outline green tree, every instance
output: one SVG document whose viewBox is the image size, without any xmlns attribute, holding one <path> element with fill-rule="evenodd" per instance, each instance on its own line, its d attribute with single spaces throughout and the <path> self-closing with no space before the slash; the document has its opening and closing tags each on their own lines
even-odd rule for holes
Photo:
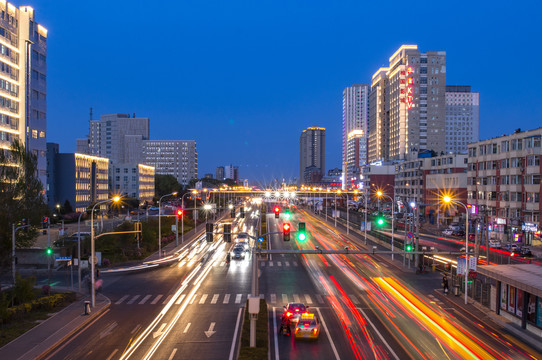
<svg viewBox="0 0 542 360">
<path fill-rule="evenodd" d="M 40 226 L 41 216 L 49 212 L 44 200 L 43 187 L 37 175 L 37 156 L 27 151 L 21 141 L 15 140 L 9 150 L 0 149 L 0 202 L 3 206 L 0 206 L 0 268 L 4 269 L 10 266 L 12 242 L 12 225 L 20 223 L 22 219 L 26 219 L 33 226 Z M 36 228 L 31 227 L 28 231 L 17 231 L 16 236 L 16 247 L 27 247 L 33 245 L 37 235 Z"/>
<path fill-rule="evenodd" d="M 155 197 L 159 198 L 164 195 L 169 194 L 173 192 L 180 192 L 181 186 L 175 177 L 171 175 L 155 175 Z"/>
<path fill-rule="evenodd" d="M 73 213 L 74 211 L 69 201 L 70 200 L 66 200 L 63 206 L 63 212 L 67 214 Z"/>
</svg>

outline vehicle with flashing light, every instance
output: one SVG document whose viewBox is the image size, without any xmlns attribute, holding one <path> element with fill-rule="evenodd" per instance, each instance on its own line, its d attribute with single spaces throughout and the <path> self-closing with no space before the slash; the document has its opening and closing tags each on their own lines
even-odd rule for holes
<svg viewBox="0 0 542 360">
<path fill-rule="evenodd" d="M 302 313 L 295 327 L 294 334 L 296 340 L 301 339 L 310 339 L 314 340 L 318 339 L 320 332 L 320 323 L 316 315 L 311 313 Z"/>
<path fill-rule="evenodd" d="M 296 324 L 299 320 L 302 314 L 307 313 L 308 313 L 308 307 L 301 303 L 290 303 L 286 306 L 283 307 L 285 311 L 283 316 L 289 317 L 291 322 Z"/>
</svg>

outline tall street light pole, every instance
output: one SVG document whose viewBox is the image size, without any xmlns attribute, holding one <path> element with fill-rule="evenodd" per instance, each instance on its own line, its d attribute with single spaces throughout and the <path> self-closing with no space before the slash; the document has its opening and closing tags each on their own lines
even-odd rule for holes
<svg viewBox="0 0 542 360">
<path fill-rule="evenodd" d="M 383 196 L 387 198 L 391 201 L 392 201 L 392 207 L 391 211 L 392 217 L 392 230 L 391 247 L 392 255 L 391 253 L 392 262 L 394 259 L 394 252 L 393 254 L 394 248 L 394 238 L 395 240 L 394 233 L 394 209 L 395 197 L 395 193 L 393 199 L 388 195 L 384 194 L 380 191 L 378 191 L 377 194 L 379 198 Z"/>
<path fill-rule="evenodd" d="M 174 193 L 167 194 L 162 196 L 159 200 L 159 234 L 158 238 L 159 252 L 159 257 L 160 259 L 162 255 L 161 246 L 161 206 L 162 200 L 164 197 L 171 196 L 176 196 L 177 194 L 177 192 L 172 192 Z"/>
<path fill-rule="evenodd" d="M 95 242 L 93 220 L 93 216 L 95 208 L 99 205 L 104 204 L 111 202 L 117 202 L 121 199 L 117 195 L 116 197 L 96 203 L 92 208 L 91 215 L 91 273 L 91 306 L 95 308 L 95 261 L 96 257 L 95 252 Z"/>
<path fill-rule="evenodd" d="M 465 259 L 465 275 L 464 273 L 465 280 L 464 284 L 465 288 L 465 298 L 464 300 L 466 305 L 468 302 L 468 285 L 469 263 L 469 240 L 468 242 L 469 234 L 469 212 L 467 206 L 463 203 L 459 201 L 451 199 L 451 196 L 444 196 L 442 200 L 446 203 L 451 203 L 458 204 L 464 207 L 466 215 L 465 226 L 465 246 L 466 250 Z"/>
</svg>

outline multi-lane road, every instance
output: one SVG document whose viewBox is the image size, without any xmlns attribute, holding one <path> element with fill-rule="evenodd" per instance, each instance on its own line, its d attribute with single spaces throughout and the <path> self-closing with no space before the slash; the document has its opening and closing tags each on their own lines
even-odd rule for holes
<svg viewBox="0 0 542 360">
<path fill-rule="evenodd" d="M 259 259 L 259 294 L 267 300 L 269 321 L 270 355 L 272 359 L 430 359 L 525 359 L 542 358 L 541 354 L 494 328 L 488 328 L 476 320 L 467 318 L 432 296 L 433 291 L 439 284 L 427 284 L 421 287 L 411 287 L 408 282 L 408 273 L 384 256 L 356 255 L 275 255 Z M 104 294 L 111 299 L 111 307 L 98 319 L 66 341 L 50 355 L 50 359 L 236 359 L 243 307 L 251 290 L 251 258 L 225 263 L 226 254 L 233 244 L 224 242 L 220 234 L 209 244 L 201 233 L 180 251 L 176 260 L 169 265 L 145 272 L 104 275 Z M 296 210 L 289 221 L 295 230 L 299 221 L 306 222 L 308 238 L 299 242 L 293 232 L 291 242 L 284 242 L 281 234 L 268 237 L 271 249 L 345 249 L 364 249 L 360 241 L 343 233 L 303 210 Z M 321 336 L 315 341 L 299 341 L 277 334 L 283 307 L 289 302 L 303 302 L 321 321 Z M 235 218 L 233 232 L 246 231 L 255 235 L 257 220 L 248 213 L 246 219 Z M 284 220 L 268 216 L 268 231 L 279 233 Z"/>
</svg>

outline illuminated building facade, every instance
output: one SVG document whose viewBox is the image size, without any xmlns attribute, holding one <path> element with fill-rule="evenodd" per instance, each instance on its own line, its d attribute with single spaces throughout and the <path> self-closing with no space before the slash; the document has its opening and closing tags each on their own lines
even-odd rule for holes
<svg viewBox="0 0 542 360">
<path fill-rule="evenodd" d="M 197 179 L 198 175 L 198 162 L 196 140 L 148 140 L 143 142 L 143 158 L 142 162 L 147 165 L 154 167 L 156 174 L 165 175 L 173 175 L 181 185 L 187 185 L 193 179 Z"/>
<path fill-rule="evenodd" d="M 438 153 L 445 151 L 445 122 L 446 56 L 446 51 L 429 51 L 421 54 L 416 45 L 402 45 L 389 59 L 389 66 L 378 70 L 372 77 L 371 88 L 369 123 L 369 162 L 381 160 L 394 160 L 405 159 L 410 152 L 425 150 L 432 150 Z"/>
<path fill-rule="evenodd" d="M 141 203 L 145 201 L 150 202 L 154 196 L 155 168 L 151 166 L 134 163 L 122 163 L 118 164 L 111 164 L 110 188 L 112 189 L 112 193 L 131 198 L 138 199 Z"/>
<path fill-rule="evenodd" d="M 96 202 L 107 200 L 109 195 L 108 181 L 109 159 L 85 154 L 73 153 L 59 153 L 59 149 L 58 144 L 47 143 L 47 180 L 49 187 L 47 194 L 47 200 L 48 206 L 53 210 L 58 203 L 63 207 L 67 200 L 75 212 L 81 212 L 86 210 L 88 206 Z"/>
<path fill-rule="evenodd" d="M 22 6 L 18 8 L 6 1 L 0 0 L 0 148 L 9 149 L 13 141 L 17 139 L 24 144 L 27 150 L 37 156 L 37 174 L 46 191 L 47 186 L 46 157 L 46 120 L 47 116 L 46 99 L 47 68 L 46 64 L 47 52 L 47 30 L 42 26 L 36 23 L 34 17 L 34 9 L 28 6 Z"/>
<path fill-rule="evenodd" d="M 355 187 L 359 181 L 360 167 L 367 162 L 367 140 L 369 105 L 369 95 L 370 87 L 366 84 L 356 84 L 343 90 L 343 126 L 342 143 L 343 149 L 342 158 L 344 178 L 343 189 Z"/>
<path fill-rule="evenodd" d="M 298 183 L 299 186 L 314 182 L 318 176 L 314 173 L 318 170 L 320 178 L 325 174 L 325 128 L 313 126 L 302 131 L 300 138 L 300 169 Z"/>
</svg>

